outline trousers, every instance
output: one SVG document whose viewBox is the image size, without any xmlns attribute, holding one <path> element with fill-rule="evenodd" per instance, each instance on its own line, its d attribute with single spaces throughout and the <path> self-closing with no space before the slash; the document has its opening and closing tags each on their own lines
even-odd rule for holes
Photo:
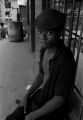
<svg viewBox="0 0 83 120">
<path fill-rule="evenodd" d="M 7 120 L 25 120 L 25 116 L 31 112 L 36 110 L 40 107 L 36 106 L 35 101 L 35 95 L 37 95 L 37 93 L 40 91 L 36 92 L 36 94 L 32 96 L 28 101 L 27 112 L 28 113 L 24 114 L 24 107 L 17 107 L 14 111 L 14 112 L 7 116 L 6 119 Z M 36 119 L 37 120 L 50 120 L 54 119 L 59 120 L 64 120 L 64 118 L 68 115 L 69 111 L 68 113 L 69 109 L 68 111 L 63 105 L 62 107 L 56 110 L 51 113 Z"/>
</svg>

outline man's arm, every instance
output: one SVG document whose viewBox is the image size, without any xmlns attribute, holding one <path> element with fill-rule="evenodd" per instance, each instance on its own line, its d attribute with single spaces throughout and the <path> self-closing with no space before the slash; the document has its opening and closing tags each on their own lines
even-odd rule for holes
<svg viewBox="0 0 83 120">
<path fill-rule="evenodd" d="M 30 114 L 26 116 L 26 120 L 28 120 L 28 117 L 30 117 L 34 120 L 39 117 L 43 116 L 52 112 L 64 104 L 65 98 L 61 96 L 57 96 L 55 95 L 52 99 L 47 102 L 44 106 L 35 111 L 30 113 Z"/>
<path fill-rule="evenodd" d="M 40 72 L 36 77 L 31 86 L 26 95 L 29 96 L 37 89 L 39 88 L 43 81 L 43 76 Z"/>
<path fill-rule="evenodd" d="M 26 113 L 27 105 L 27 101 L 30 95 L 34 92 L 35 92 L 36 88 L 37 90 L 39 86 L 40 88 L 41 83 L 42 85 L 43 80 L 43 76 L 40 72 L 36 77 L 30 88 L 27 92 L 24 97 L 20 103 L 18 107 L 24 106 L 24 113 Z"/>
</svg>

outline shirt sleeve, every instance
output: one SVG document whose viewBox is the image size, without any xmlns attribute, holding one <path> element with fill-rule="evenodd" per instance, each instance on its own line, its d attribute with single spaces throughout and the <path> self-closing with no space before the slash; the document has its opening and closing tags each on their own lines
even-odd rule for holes
<svg viewBox="0 0 83 120">
<path fill-rule="evenodd" d="M 58 75 L 57 80 L 55 87 L 55 95 L 67 97 L 70 93 L 73 87 L 75 80 L 75 64 L 70 62 L 69 63 L 64 61 L 65 62 L 60 63 L 60 67 L 58 71 Z"/>
</svg>

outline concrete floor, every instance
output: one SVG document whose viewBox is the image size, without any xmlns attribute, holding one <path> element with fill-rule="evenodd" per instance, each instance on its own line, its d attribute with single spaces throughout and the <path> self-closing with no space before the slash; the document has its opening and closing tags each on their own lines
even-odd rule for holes
<svg viewBox="0 0 83 120">
<path fill-rule="evenodd" d="M 5 120 L 5 117 L 9 114 L 16 108 L 17 104 L 16 105 L 15 100 L 19 98 L 20 100 L 23 97 L 26 91 L 25 87 L 26 88 L 28 84 L 31 84 L 34 79 L 34 78 L 37 73 L 37 65 L 35 59 L 36 61 L 36 54 L 30 52 L 28 45 L 29 46 L 28 40 L 26 40 L 23 42 L 16 43 L 14 42 L 9 42 L 8 38 L 6 39 L 0 40 L 0 120 Z"/>
</svg>

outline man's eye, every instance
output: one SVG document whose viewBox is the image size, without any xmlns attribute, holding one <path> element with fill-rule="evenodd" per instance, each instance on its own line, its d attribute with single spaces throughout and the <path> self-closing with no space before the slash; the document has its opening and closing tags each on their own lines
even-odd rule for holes
<svg viewBox="0 0 83 120">
<path fill-rule="evenodd" d="M 39 31 L 37 32 L 40 34 L 43 32 Z"/>
<path fill-rule="evenodd" d="M 51 35 L 53 33 L 51 32 L 47 32 L 47 35 Z"/>
</svg>

